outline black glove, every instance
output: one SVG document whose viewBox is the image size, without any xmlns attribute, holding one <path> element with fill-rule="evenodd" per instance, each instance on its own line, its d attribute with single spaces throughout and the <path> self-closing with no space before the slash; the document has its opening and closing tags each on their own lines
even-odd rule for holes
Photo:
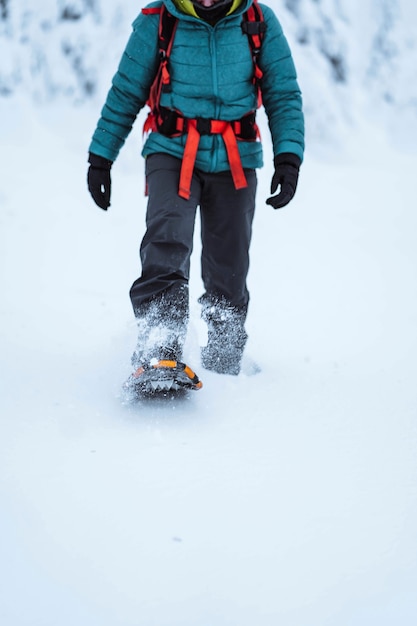
<svg viewBox="0 0 417 626">
<path fill-rule="evenodd" d="M 90 164 L 87 177 L 88 187 L 90 193 L 95 202 L 101 209 L 106 210 L 110 206 L 111 182 L 110 170 L 112 165 L 112 161 L 91 153 L 90 152 L 88 161 Z"/>
<path fill-rule="evenodd" d="M 280 192 L 275 196 L 270 196 L 265 202 L 270 205 L 275 209 L 281 208 L 288 204 L 294 196 L 296 189 L 301 161 L 299 157 L 292 153 L 283 153 L 275 156 L 274 159 L 275 172 L 272 179 L 271 186 L 271 194 L 275 193 L 280 184 Z"/>
</svg>

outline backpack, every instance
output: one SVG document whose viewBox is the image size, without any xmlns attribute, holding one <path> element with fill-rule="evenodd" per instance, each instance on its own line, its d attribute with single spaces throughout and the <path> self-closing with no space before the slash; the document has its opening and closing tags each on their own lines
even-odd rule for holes
<svg viewBox="0 0 417 626">
<path fill-rule="evenodd" d="M 147 101 L 150 111 L 143 127 L 143 132 L 156 131 L 169 137 L 177 137 L 188 132 L 180 178 L 179 196 L 189 199 L 191 179 L 201 134 L 221 134 L 225 143 L 232 175 L 236 189 L 245 188 L 247 184 L 241 163 L 236 140 L 255 141 L 259 136 L 259 131 L 255 121 L 256 112 L 252 111 L 239 120 L 227 122 L 202 118 L 191 119 L 183 117 L 180 112 L 160 106 L 161 93 L 171 91 L 171 82 L 169 70 L 169 61 L 178 21 L 176 17 L 170 14 L 165 5 L 141 9 L 144 15 L 159 14 L 158 45 L 160 62 Z M 262 11 L 257 0 L 253 0 L 252 4 L 243 15 L 241 26 L 243 32 L 247 35 L 254 68 L 253 83 L 257 93 L 257 106 L 261 107 L 262 99 L 260 83 L 263 75 L 258 60 L 266 27 Z"/>
</svg>

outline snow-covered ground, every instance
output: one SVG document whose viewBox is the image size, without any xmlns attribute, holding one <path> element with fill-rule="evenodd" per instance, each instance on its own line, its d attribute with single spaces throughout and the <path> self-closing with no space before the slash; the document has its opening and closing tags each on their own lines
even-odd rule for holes
<svg viewBox="0 0 417 626">
<path fill-rule="evenodd" d="M 204 388 L 185 401 L 124 406 L 117 394 L 127 374 L 136 333 L 127 291 L 139 272 L 138 245 L 144 230 L 143 164 L 139 156 L 139 131 L 130 137 L 113 170 L 113 200 L 108 214 L 95 207 L 86 190 L 86 150 L 97 119 L 97 107 L 74 109 L 52 106 L 35 111 L 25 100 L 1 101 L 0 169 L 1 277 L 0 332 L 0 621 L 5 626 L 198 626 L 414 626 L 417 619 L 417 365 L 417 272 L 416 153 L 398 151 L 368 122 L 352 133 L 342 150 L 311 148 L 305 161 L 296 198 L 288 208 L 277 212 L 265 205 L 272 171 L 266 128 L 266 166 L 260 173 L 249 282 L 251 297 L 248 352 L 263 368 L 257 376 L 221 377 L 200 368 L 197 344 L 205 339 L 195 303 L 186 358 L 203 379 Z M 193 304 L 201 292 L 197 235 L 191 289 Z"/>
</svg>

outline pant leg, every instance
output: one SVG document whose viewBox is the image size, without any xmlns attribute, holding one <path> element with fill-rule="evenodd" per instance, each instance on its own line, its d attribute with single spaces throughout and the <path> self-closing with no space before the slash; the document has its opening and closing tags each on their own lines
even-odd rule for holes
<svg viewBox="0 0 417 626">
<path fill-rule="evenodd" d="M 208 344 L 202 351 L 202 366 L 220 373 L 238 374 L 247 336 L 244 326 L 248 309 L 249 297 L 246 281 L 249 268 L 249 254 L 255 205 L 256 183 L 256 174 L 254 170 L 245 171 L 249 187 L 241 190 L 235 190 L 230 171 L 212 175 L 205 175 L 201 201 L 202 243 L 202 274 L 205 292 L 200 299 L 202 306 L 202 316 L 208 326 Z"/>
<path fill-rule="evenodd" d="M 257 184 L 255 170 L 245 170 L 249 187 L 239 190 L 235 189 L 230 172 L 223 172 L 204 176 L 204 183 L 201 200 L 202 256 L 202 275 L 206 296 L 210 298 L 224 300 L 234 308 L 247 309 L 249 297 L 246 281 L 249 268 L 249 254 L 255 205 L 256 186 Z"/>
<path fill-rule="evenodd" d="M 200 186 L 197 178 L 193 177 L 190 200 L 186 200 L 178 196 L 179 173 L 182 161 L 165 154 L 156 154 L 148 157 L 146 161 L 146 173 L 149 196 L 146 219 L 146 231 L 140 247 L 140 255 L 142 266 L 141 276 L 133 283 L 130 292 L 131 301 L 138 324 L 139 335 L 137 349 L 133 357 L 134 365 L 152 358 L 174 358 L 180 361 L 188 323 L 188 286 L 196 210 L 200 195 Z"/>
<path fill-rule="evenodd" d="M 181 160 L 162 153 L 149 156 L 146 160 L 146 175 L 149 195 L 146 219 L 146 232 L 141 243 L 140 254 L 142 269 L 141 275 L 133 284 L 130 291 L 131 302 L 136 315 L 151 301 L 173 290 L 186 292 L 188 286 L 196 210 L 199 200 L 200 192 L 198 180 L 193 176 L 190 199 L 186 200 L 178 196 L 179 173 L 181 166 Z"/>
</svg>

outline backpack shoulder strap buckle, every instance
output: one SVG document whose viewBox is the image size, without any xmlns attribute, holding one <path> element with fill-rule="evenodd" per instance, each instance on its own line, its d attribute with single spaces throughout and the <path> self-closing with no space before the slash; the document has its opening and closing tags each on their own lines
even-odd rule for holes
<svg viewBox="0 0 417 626">
<path fill-rule="evenodd" d="M 243 33 L 251 36 L 264 34 L 267 29 L 266 23 L 263 21 L 252 21 L 244 20 L 241 24 L 242 31 Z"/>
</svg>

